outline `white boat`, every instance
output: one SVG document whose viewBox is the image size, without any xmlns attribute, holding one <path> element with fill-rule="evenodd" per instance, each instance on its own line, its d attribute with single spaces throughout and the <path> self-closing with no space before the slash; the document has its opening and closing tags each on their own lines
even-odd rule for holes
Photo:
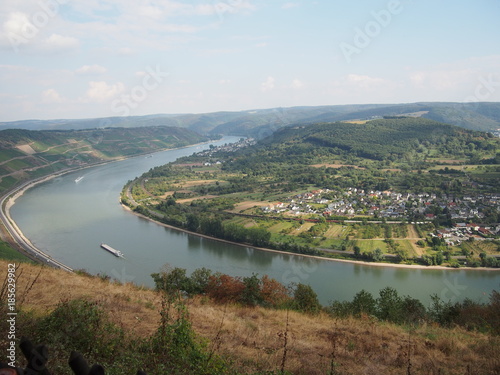
<svg viewBox="0 0 500 375">
<path fill-rule="evenodd" d="M 102 243 L 101 242 L 101 247 L 111 253 L 117 257 L 123 257 L 123 255 L 121 251 L 117 250 L 106 244 Z"/>
<path fill-rule="evenodd" d="M 75 178 L 75 183 L 77 183 L 83 179 L 84 177 L 85 176 L 82 176 L 78 177 L 76 180 Z"/>
</svg>

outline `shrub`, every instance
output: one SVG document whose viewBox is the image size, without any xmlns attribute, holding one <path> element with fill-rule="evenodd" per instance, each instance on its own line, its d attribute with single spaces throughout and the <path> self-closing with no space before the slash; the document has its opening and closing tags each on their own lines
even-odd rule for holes
<svg viewBox="0 0 500 375">
<path fill-rule="evenodd" d="M 308 313 L 315 314 L 319 312 L 321 308 L 318 300 L 317 295 L 312 288 L 308 285 L 303 284 L 299 283 L 296 287 L 294 294 L 294 306 L 297 310 Z"/>
</svg>

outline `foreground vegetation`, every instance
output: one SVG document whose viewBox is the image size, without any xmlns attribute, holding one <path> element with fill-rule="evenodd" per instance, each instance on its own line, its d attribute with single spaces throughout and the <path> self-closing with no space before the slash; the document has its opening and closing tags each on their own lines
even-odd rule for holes
<svg viewBox="0 0 500 375">
<path fill-rule="evenodd" d="M 489 134 L 470 131 L 424 119 L 396 118 L 360 123 L 342 123 L 299 126 L 283 129 L 253 146 L 216 149 L 186 157 L 165 166 L 154 168 L 125 187 L 121 201 L 139 213 L 168 224 L 202 234 L 246 244 L 305 254 L 352 259 L 430 265 L 499 267 L 500 244 L 497 237 L 499 228 L 500 140 Z M 437 230 L 449 228 L 458 223 L 473 224 L 475 229 L 455 241 L 447 241 Z"/>
<path fill-rule="evenodd" d="M 140 368 L 150 374 L 356 374 L 373 373 L 396 374 L 404 373 L 481 374 L 496 374 L 500 369 L 500 363 L 497 357 L 500 341 L 494 327 L 498 328 L 498 296 L 494 292 L 489 304 L 476 304 L 475 308 L 484 311 L 477 319 L 486 317 L 489 310 L 496 318 L 496 325 L 462 324 L 458 321 L 441 322 L 424 319 L 412 321 L 406 318 L 394 324 L 392 302 L 400 299 L 387 287 L 375 301 L 375 314 L 369 314 L 370 298 L 362 291 L 350 302 L 349 315 L 333 311 L 334 306 L 309 310 L 303 308 L 317 304 L 308 286 L 296 286 L 281 306 L 263 306 L 250 297 L 255 290 L 253 281 L 267 278 L 230 279 L 223 275 L 213 275 L 220 281 L 222 276 L 226 283 L 244 282 L 237 299 L 221 299 L 216 295 L 226 292 L 225 283 L 208 294 L 179 297 L 178 290 L 170 281 L 183 274 L 192 282 L 191 287 L 198 284 L 206 270 L 200 270 L 187 277 L 182 269 L 171 269 L 159 273 L 156 279 L 163 291 L 157 292 L 128 284 L 122 285 L 111 282 L 104 277 L 93 277 L 83 273 L 73 274 L 23 263 L 17 270 L 17 336 L 28 336 L 36 344 L 45 343 L 49 349 L 48 368 L 55 374 L 70 374 L 67 362 L 71 350 L 80 351 L 90 363 L 99 363 L 105 367 L 107 374 L 132 374 Z M 283 287 L 268 278 L 260 287 L 261 297 Z M 475 317 L 463 302 L 460 316 Z M 0 276 L 4 281 L 7 264 L 0 262 Z M 6 332 L 6 321 L 1 321 L 2 332 Z M 24 366 L 24 361 L 18 358 L 18 366 Z M 2 310 L 6 306 L 2 291 Z M 7 344 L 1 337 L 2 348 Z M 431 306 L 429 311 L 440 312 Z"/>
</svg>

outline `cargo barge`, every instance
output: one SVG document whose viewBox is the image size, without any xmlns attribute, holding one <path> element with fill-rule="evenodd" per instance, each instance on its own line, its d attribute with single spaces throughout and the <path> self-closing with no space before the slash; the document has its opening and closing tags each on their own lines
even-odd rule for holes
<svg viewBox="0 0 500 375">
<path fill-rule="evenodd" d="M 101 242 L 101 247 L 111 253 L 117 257 L 123 257 L 123 255 L 121 251 L 117 250 L 106 244 L 102 243 Z"/>
</svg>

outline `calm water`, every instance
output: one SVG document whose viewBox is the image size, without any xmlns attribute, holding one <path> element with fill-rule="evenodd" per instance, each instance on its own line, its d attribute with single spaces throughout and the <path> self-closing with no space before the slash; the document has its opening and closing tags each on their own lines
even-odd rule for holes
<svg viewBox="0 0 500 375">
<path fill-rule="evenodd" d="M 153 285 L 150 274 L 159 271 L 163 264 L 185 268 L 190 272 L 197 268 L 205 267 L 235 276 L 249 276 L 253 273 L 269 275 L 284 283 L 299 282 L 310 284 L 318 294 L 321 302 L 325 304 L 334 299 L 343 300 L 352 298 L 362 288 L 377 295 L 379 290 L 387 286 L 395 287 L 401 295 L 410 295 L 428 303 L 434 293 L 447 300 L 460 300 L 466 297 L 486 301 L 492 289 L 500 290 L 500 271 L 422 270 L 369 266 L 304 258 L 292 255 L 271 253 L 204 239 L 166 228 L 135 216 L 123 209 L 118 202 L 120 192 L 124 184 L 154 166 L 161 165 L 209 146 L 205 145 L 157 153 L 151 158 L 139 157 L 88 169 L 56 178 L 31 189 L 22 196 L 11 209 L 11 215 L 25 234 L 38 248 L 74 269 L 84 269 L 92 273 L 106 274 L 121 281 L 131 281 L 138 284 Z M 125 253 L 125 259 L 117 258 L 100 248 L 101 241 Z M 213 145 L 237 140 L 237 137 L 227 137 Z M 76 184 L 75 179 L 80 176 L 85 177 Z"/>
</svg>

